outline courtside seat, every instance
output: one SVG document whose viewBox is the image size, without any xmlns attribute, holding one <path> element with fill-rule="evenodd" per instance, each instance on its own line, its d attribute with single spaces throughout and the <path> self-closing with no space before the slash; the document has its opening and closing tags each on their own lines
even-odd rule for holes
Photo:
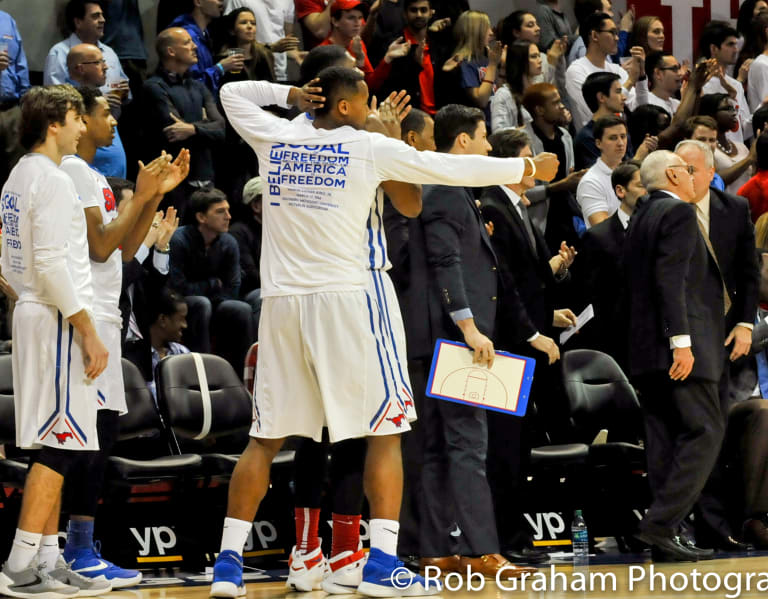
<svg viewBox="0 0 768 599">
<path fill-rule="evenodd" d="M 181 475 L 198 471 L 202 463 L 202 457 L 195 454 L 173 455 L 168 446 L 162 421 L 152 396 L 138 368 L 131 362 L 126 359 L 122 359 L 124 383 L 128 412 L 120 418 L 120 433 L 112 455 L 109 460 L 108 478 L 112 482 L 125 481 L 132 483 L 139 481 L 152 481 L 177 478 Z M 145 455 L 157 456 L 146 459 Z M 140 446 L 141 454 L 136 452 Z"/>
<path fill-rule="evenodd" d="M 0 444 L 10 446 L 15 445 L 15 414 L 13 394 L 12 355 L 0 355 Z M 0 460 L 0 483 L 13 487 L 23 487 L 28 467 L 25 461 L 10 458 Z"/>
<path fill-rule="evenodd" d="M 167 357 L 158 364 L 156 374 L 158 403 L 163 417 L 172 434 L 172 441 L 179 450 L 194 451 L 202 455 L 204 463 L 204 473 L 211 475 L 229 475 L 248 442 L 248 435 L 253 417 L 253 400 L 230 364 L 223 358 L 210 354 L 191 353 Z"/>
<path fill-rule="evenodd" d="M 564 353 L 562 358 L 563 382 L 569 406 L 574 440 L 590 444 L 602 429 L 608 431 L 607 443 L 591 444 L 589 448 L 589 460 L 591 464 L 602 466 L 624 465 L 641 469 L 645 469 L 645 451 L 641 444 L 643 422 L 641 408 L 635 392 L 623 371 L 611 356 L 598 351 L 583 349 L 576 349 Z"/>
</svg>

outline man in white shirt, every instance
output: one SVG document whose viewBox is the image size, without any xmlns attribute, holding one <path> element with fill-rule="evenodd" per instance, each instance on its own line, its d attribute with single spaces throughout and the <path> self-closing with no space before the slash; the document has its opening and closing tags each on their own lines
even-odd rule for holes
<svg viewBox="0 0 768 599">
<path fill-rule="evenodd" d="M 674 115 L 681 103 L 675 96 L 679 93 L 682 81 L 681 66 L 674 56 L 659 52 L 653 52 L 645 59 L 645 70 L 650 91 L 648 98 L 648 103 L 662 108 L 669 113 L 670 117 Z"/>
<path fill-rule="evenodd" d="M 602 155 L 597 161 L 587 172 L 581 180 L 577 189 L 577 202 L 581 208 L 584 220 L 588 229 L 611 216 L 619 207 L 620 202 L 616 196 L 611 180 L 611 173 L 621 162 L 626 151 L 627 139 L 627 130 L 626 123 L 619 117 L 612 116 L 599 119 L 594 126 L 595 142 Z"/>
<path fill-rule="evenodd" d="M 94 285 L 99 291 L 95 296 L 93 305 L 96 327 L 110 354 L 106 370 L 95 382 L 97 391 L 99 452 L 97 456 L 80 465 L 67 480 L 72 506 L 64 557 L 75 572 L 92 579 L 106 579 L 115 588 L 136 585 L 141 579 L 141 573 L 136 570 L 124 570 L 98 556 L 93 543 L 93 522 L 100 495 L 106 463 L 119 431 L 118 417 L 127 412 L 121 365 L 121 332 L 122 320 L 119 304 L 122 282 L 122 261 L 131 260 L 147 234 L 164 193 L 177 185 L 186 175 L 187 156 L 182 154 L 176 164 L 170 165 L 170 157 L 164 154 L 146 167 L 140 166 L 135 193 L 118 215 L 116 199 L 105 177 L 92 166 L 98 147 L 105 147 L 112 143 L 117 123 L 111 114 L 109 104 L 98 88 L 84 87 L 79 89 L 83 99 L 86 128 L 77 145 L 77 155 L 65 156 L 60 167 L 72 180 L 83 207 L 86 221 L 91 268 Z"/>
<path fill-rule="evenodd" d="M 47 54 L 44 68 L 43 81 L 45 85 L 65 83 L 68 77 L 67 56 L 71 48 L 83 43 L 95 45 L 100 49 L 107 67 L 106 82 L 101 88 L 114 110 L 118 108 L 123 101 L 127 102 L 132 99 L 128 86 L 128 78 L 123 70 L 117 54 L 108 46 L 98 41 L 103 37 L 105 21 L 100 0 L 69 0 L 65 10 L 67 26 L 72 33 L 69 37 L 54 45 Z"/>
<path fill-rule="evenodd" d="M 721 76 L 709 79 L 702 89 L 702 95 L 717 93 L 728 93 L 738 106 L 739 127 L 737 131 L 728 131 L 725 136 L 734 143 L 743 143 L 753 136 L 752 113 L 748 104 L 744 89 L 750 60 L 745 61 L 747 68 L 742 65 L 737 78 L 732 77 L 725 71 L 736 63 L 740 49 L 739 32 L 729 24 L 723 21 L 710 21 L 701 32 L 699 43 L 699 55 L 703 58 L 708 59 L 712 58 L 716 60 L 720 68 Z"/>
<path fill-rule="evenodd" d="M 23 98 L 20 130 L 21 144 L 30 151 L 14 167 L 2 191 L 3 250 L 0 260 L 3 275 L 19 297 L 13 315 L 13 370 L 17 447 L 40 450 L 27 474 L 20 517 L 10 554 L 0 573 L 0 594 L 20 597 L 75 596 L 80 589 L 62 583 L 70 578 L 65 567 L 59 568 L 58 530 L 62 482 L 82 453 L 91 453 L 99 448 L 96 430 L 96 388 L 93 382 L 107 366 L 108 352 L 98 334 L 92 317 L 94 300 L 84 214 L 71 180 L 58 168 L 63 156 L 76 152 L 77 142 L 84 131 L 82 99 L 73 87 L 65 85 L 46 88 L 34 87 Z M 80 588 L 108 592 L 112 585 L 94 582 L 75 577 Z"/>
<path fill-rule="evenodd" d="M 295 6 L 293 0 L 226 0 L 224 13 L 227 14 L 241 7 L 247 8 L 254 14 L 257 23 L 256 32 L 256 41 L 267 44 L 274 56 L 274 67 L 276 79 L 282 81 L 288 81 L 287 59 L 290 58 L 300 64 L 301 60 L 298 48 L 298 39 L 294 36 Z"/>
<path fill-rule="evenodd" d="M 264 198 L 264 224 L 261 269 L 263 302 L 252 439 L 234 470 L 220 553 L 216 561 L 211 597 L 238 597 L 245 592 L 242 577 L 242 550 L 269 480 L 269 466 L 288 435 L 319 438 L 326 423 L 331 442 L 353 437 L 368 436 L 366 478 L 371 508 L 371 549 L 358 592 L 383 596 L 402 595 L 391 576 L 400 566 L 396 553 L 402 474 L 399 434 L 408 430 L 404 407 L 386 389 L 385 368 L 377 356 L 375 323 L 384 317 L 371 305 L 362 244 L 376 186 L 385 180 L 456 185 L 498 184 L 518 181 L 526 172 L 548 181 L 556 174 L 557 160 L 552 154 L 542 154 L 533 159 L 494 159 L 478 156 L 453 156 L 416 151 L 399 140 L 360 131 L 368 118 L 368 91 L 361 73 L 333 66 L 321 72 L 317 87 L 296 88 L 257 81 L 230 83 L 221 89 L 221 102 L 234 129 L 255 151 L 269 187 Z M 263 110 L 264 105 L 315 107 L 315 119 L 282 120 Z M 415 575 L 409 579 L 409 594 L 435 594 L 442 587 Z M 345 362 L 345 356 L 354 356 L 355 368 Z M 475 356 L 485 362 L 493 356 Z"/>
<path fill-rule="evenodd" d="M 638 47 L 633 47 L 630 51 L 633 57 L 625 63 L 625 68 L 611 62 L 609 57 L 617 52 L 619 31 L 611 18 L 606 13 L 595 13 L 587 18 L 581 25 L 580 35 L 587 45 L 587 52 L 585 56 L 574 61 L 566 72 L 566 89 L 572 113 L 575 130 L 579 130 L 590 120 L 592 113 L 586 103 L 581 92 L 582 85 L 591 72 L 608 71 L 619 75 L 621 83 L 627 93 L 627 106 L 631 109 L 647 102 L 647 82 L 643 71 L 644 51 Z"/>
</svg>

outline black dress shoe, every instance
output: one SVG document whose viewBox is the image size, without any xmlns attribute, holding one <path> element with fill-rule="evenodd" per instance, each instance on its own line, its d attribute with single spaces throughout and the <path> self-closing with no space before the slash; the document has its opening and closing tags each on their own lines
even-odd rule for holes
<svg viewBox="0 0 768 599">
<path fill-rule="evenodd" d="M 549 555 L 546 551 L 532 547 L 524 547 L 517 549 L 511 549 L 503 551 L 502 555 L 510 561 L 514 563 L 519 563 L 538 564 L 546 562 L 550 559 Z"/>
<path fill-rule="evenodd" d="M 688 549 L 681 544 L 676 537 L 665 537 L 648 533 L 639 532 L 634 536 L 639 540 L 651 547 L 651 552 L 653 561 L 658 562 L 673 562 L 698 561 L 699 557 L 697 553 Z"/>
<path fill-rule="evenodd" d="M 742 542 L 731 536 L 721 537 L 714 539 L 713 544 L 715 548 L 727 552 L 748 552 L 754 550 L 754 546 L 749 543 Z"/>
<path fill-rule="evenodd" d="M 715 553 L 714 549 L 707 549 L 696 546 L 694 542 L 690 539 L 678 537 L 675 539 L 684 547 L 697 555 L 699 560 L 705 560 L 714 559 L 714 555 Z"/>
<path fill-rule="evenodd" d="M 743 536 L 745 540 L 753 543 L 756 548 L 763 550 L 768 548 L 768 528 L 763 519 L 754 518 L 746 521 L 743 528 Z"/>
</svg>

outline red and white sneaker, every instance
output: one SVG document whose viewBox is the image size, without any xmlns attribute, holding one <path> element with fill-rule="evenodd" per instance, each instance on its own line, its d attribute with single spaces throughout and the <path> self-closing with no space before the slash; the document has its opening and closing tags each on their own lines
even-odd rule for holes
<svg viewBox="0 0 768 599">
<path fill-rule="evenodd" d="M 291 587 L 298 591 L 307 592 L 314 590 L 320 590 L 325 568 L 325 560 L 320 546 L 308 553 L 300 552 L 294 545 L 289 558 L 289 572 L 285 587 Z"/>
<path fill-rule="evenodd" d="M 322 589 L 329 594 L 350 594 L 355 593 L 362 580 L 363 568 L 367 559 L 366 552 L 359 550 L 355 552 L 349 551 L 343 552 L 327 560 L 327 564 L 325 570 L 325 575 L 322 581 Z"/>
</svg>

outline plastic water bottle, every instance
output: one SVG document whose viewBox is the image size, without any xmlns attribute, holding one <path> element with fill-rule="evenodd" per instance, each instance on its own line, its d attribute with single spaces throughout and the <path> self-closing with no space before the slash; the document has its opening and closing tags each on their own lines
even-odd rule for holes
<svg viewBox="0 0 768 599">
<path fill-rule="evenodd" d="M 573 562 L 574 566 L 587 565 L 589 560 L 589 536 L 586 524 L 582 515 L 582 510 L 575 510 L 574 517 L 572 523 L 572 534 Z"/>
</svg>

